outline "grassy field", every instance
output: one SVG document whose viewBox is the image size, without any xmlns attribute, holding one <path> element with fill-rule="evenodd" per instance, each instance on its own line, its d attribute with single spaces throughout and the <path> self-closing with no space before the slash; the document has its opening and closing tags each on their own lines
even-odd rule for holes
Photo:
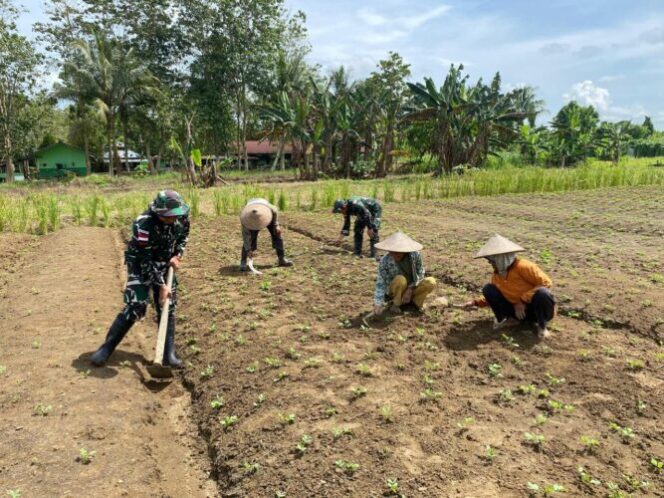
<svg viewBox="0 0 664 498">
<path fill-rule="evenodd" d="M 126 177 L 110 178 L 103 174 L 75 180 L 72 184 L 48 184 L 5 186 L 0 187 L 0 231 L 41 234 L 56 230 L 64 225 L 79 225 L 113 227 L 125 225 L 145 209 L 157 190 L 166 186 L 180 190 L 191 206 L 193 217 L 237 213 L 243 204 L 251 197 L 265 197 L 284 211 L 315 211 L 319 209 L 328 209 L 336 198 L 352 195 L 365 195 L 380 199 L 383 203 L 406 202 L 474 196 L 488 196 L 511 193 L 564 192 L 620 186 L 664 185 L 664 168 L 651 166 L 654 160 L 631 159 L 614 166 L 609 163 L 592 162 L 585 166 L 567 169 L 526 167 L 477 170 L 438 179 L 418 175 L 394 177 L 384 180 L 351 181 L 345 180 L 320 181 L 314 184 L 294 181 L 293 172 L 257 172 L 249 174 L 234 173 L 234 181 L 228 185 L 207 189 L 192 189 L 183 184 L 178 174 L 170 173 L 160 176 L 131 179 Z M 288 181 L 274 183 L 276 179 Z"/>
</svg>

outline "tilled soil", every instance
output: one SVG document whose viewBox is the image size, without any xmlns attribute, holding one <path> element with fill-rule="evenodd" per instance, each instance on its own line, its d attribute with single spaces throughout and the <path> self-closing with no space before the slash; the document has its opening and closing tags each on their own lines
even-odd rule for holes
<svg viewBox="0 0 664 498">
<path fill-rule="evenodd" d="M 4 496 L 10 491 L 19 491 L 23 497 L 93 496 L 201 497 L 218 495 L 216 485 L 208 478 L 206 448 L 195 438 L 196 430 L 191 421 L 188 393 L 176 382 L 169 385 L 141 384 L 139 364 L 152 356 L 155 325 L 151 322 L 137 325 L 104 369 L 93 368 L 87 358 L 104 338 L 108 326 L 121 307 L 124 278 L 116 235 L 108 230 L 89 228 L 71 228 L 40 238 L 23 236 L 3 235 L 0 290 L 0 493 Z M 92 454 L 90 464 L 80 461 L 82 448 Z"/>
<path fill-rule="evenodd" d="M 589 495 L 608 496 L 612 488 L 640 496 L 664 496 L 664 482 L 650 462 L 664 459 L 664 436 L 662 432 L 664 351 L 654 341 L 664 295 L 661 284 L 647 280 L 652 269 L 632 272 L 627 250 L 636 246 L 640 263 L 660 261 L 663 255 L 652 248 L 658 234 L 636 230 L 612 231 L 621 244 L 614 248 L 597 219 L 587 238 L 574 221 L 546 226 L 546 213 L 575 209 L 576 196 L 516 196 L 449 203 L 387 205 L 384 236 L 399 226 L 426 244 L 424 255 L 430 274 L 440 281 L 435 297 L 463 303 L 489 278 L 486 263 L 471 260 L 480 240 L 497 231 L 529 247 L 528 258 L 539 260 L 554 279 L 565 315 L 555 319 L 552 339 L 538 344 L 528 328 L 493 333 L 487 310 L 467 312 L 435 305 L 423 315 L 407 314 L 363 326 L 362 318 L 371 308 L 376 262 L 351 257 L 348 244 L 335 241 L 342 221 L 325 213 L 283 215 L 286 245 L 297 266 L 291 269 L 275 268 L 267 234 L 261 234 L 257 262 L 264 276 L 241 275 L 236 270 L 241 242 L 236 219 L 223 217 L 194 224 L 183 280 L 180 339 L 187 343 L 185 384 L 193 393 L 195 414 L 203 435 L 208 439 L 223 496 L 397 496 L 527 496 L 564 487 L 571 496 Z M 520 221 L 507 215 L 483 214 L 478 206 L 527 211 L 529 205 L 540 206 L 540 218 Z M 597 269 L 612 267 L 594 281 L 576 282 L 594 273 L 583 258 L 594 256 Z M 609 298 L 610 292 L 618 313 L 600 313 L 593 300 Z M 629 278 L 638 292 L 630 301 L 622 280 Z M 644 213 L 632 212 L 636 225 L 649 226 L 657 220 L 640 221 Z M 643 312 L 643 295 L 652 300 L 653 315 Z M 601 206 L 602 196 L 590 197 Z"/>
</svg>

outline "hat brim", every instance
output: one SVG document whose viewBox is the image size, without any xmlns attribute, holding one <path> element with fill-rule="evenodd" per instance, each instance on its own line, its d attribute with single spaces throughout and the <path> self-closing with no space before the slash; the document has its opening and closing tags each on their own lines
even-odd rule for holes
<svg viewBox="0 0 664 498">
<path fill-rule="evenodd" d="M 173 217 L 184 216 L 188 214 L 189 212 L 189 206 L 185 205 L 169 210 L 163 213 L 158 213 L 159 216 L 166 217 Z"/>
<path fill-rule="evenodd" d="M 405 253 L 418 252 L 422 250 L 423 246 L 416 242 L 405 244 L 396 244 L 384 243 L 380 242 L 374 246 L 375 248 L 383 251 L 401 253 Z"/>
</svg>

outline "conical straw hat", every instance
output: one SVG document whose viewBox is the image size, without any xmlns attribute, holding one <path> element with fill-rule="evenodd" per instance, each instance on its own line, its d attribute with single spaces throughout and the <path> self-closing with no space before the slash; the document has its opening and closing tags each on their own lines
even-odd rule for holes
<svg viewBox="0 0 664 498">
<path fill-rule="evenodd" d="M 272 220 L 273 214 L 271 209 L 267 205 L 259 203 L 250 203 L 244 207 L 240 215 L 241 224 L 246 228 L 250 230 L 260 230 L 266 228 Z"/>
<path fill-rule="evenodd" d="M 484 257 L 516 252 L 521 252 L 526 250 L 517 244 L 500 235 L 496 234 L 488 240 L 488 241 L 478 252 L 475 257 L 476 259 Z"/>
<path fill-rule="evenodd" d="M 391 235 L 381 242 L 375 245 L 376 249 L 392 252 L 405 253 L 416 252 L 421 250 L 423 246 L 405 234 L 399 231 Z"/>
</svg>

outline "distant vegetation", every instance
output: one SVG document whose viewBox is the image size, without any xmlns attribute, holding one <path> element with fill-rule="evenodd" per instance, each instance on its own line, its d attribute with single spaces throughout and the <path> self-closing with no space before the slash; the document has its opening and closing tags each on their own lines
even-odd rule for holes
<svg viewBox="0 0 664 498">
<path fill-rule="evenodd" d="M 119 141 L 148 159 L 147 171 L 155 171 L 158 164 L 171 164 L 184 173 L 192 185 L 215 185 L 221 168 L 249 169 L 246 140 L 271 139 L 280 151 L 269 166 L 274 169 L 287 167 L 283 153 L 286 145 L 293 147 L 292 167 L 297 167 L 300 179 L 384 177 L 392 173 L 426 172 L 449 173 L 456 169 L 486 167 L 496 154 L 508 152 L 521 163 L 569 167 L 595 157 L 616 163 L 625 154 L 648 156 L 664 155 L 664 137 L 646 117 L 642 124 L 601 122 L 596 109 L 569 102 L 547 123 L 537 123 L 544 104 L 529 86 L 504 91 L 499 73 L 490 82 L 472 81 L 461 66 L 448 68 L 441 85 L 429 77 L 419 82 L 411 81 L 410 66 L 397 53 L 389 53 L 366 79 L 352 81 L 343 66 L 327 74 L 305 61 L 309 50 L 304 13 L 287 14 L 282 0 L 254 0 L 250 2 L 118 0 L 88 0 L 74 4 L 60 0 L 47 1 L 48 20 L 34 25 L 46 54 L 39 53 L 37 45 L 19 33 L 16 25 L 17 11 L 10 0 L 0 0 L 0 57 L 3 69 L 0 81 L 0 163 L 6 166 L 10 182 L 17 167 L 23 168 L 35 151 L 60 139 L 85 150 L 89 170 L 108 171 L 101 158 L 110 151 L 112 174 L 128 169 L 117 150 Z M 60 77 L 52 88 L 43 89 L 44 73 L 53 70 L 52 59 Z M 432 72 L 442 74 L 445 68 L 432 68 Z"/>
</svg>

